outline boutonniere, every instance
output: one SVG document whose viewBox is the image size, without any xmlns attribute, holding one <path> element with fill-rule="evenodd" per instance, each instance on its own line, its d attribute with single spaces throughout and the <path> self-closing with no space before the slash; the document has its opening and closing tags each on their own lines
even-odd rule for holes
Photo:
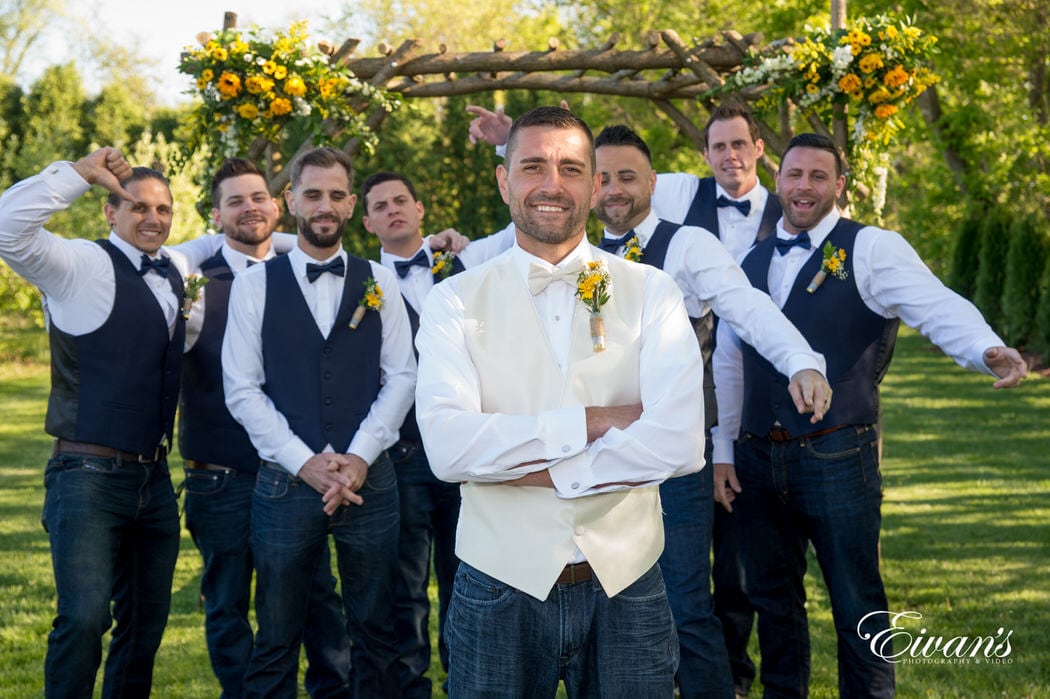
<svg viewBox="0 0 1050 699">
<path fill-rule="evenodd" d="M 181 315 L 184 321 L 188 320 L 192 306 L 196 302 L 201 298 L 201 291 L 204 286 L 209 280 L 208 278 L 198 274 L 189 274 L 184 281 L 184 293 L 182 302 Z"/>
<path fill-rule="evenodd" d="M 381 288 L 373 277 L 369 277 L 363 284 L 365 291 L 364 296 L 355 310 L 349 324 L 350 330 L 356 330 L 367 310 L 378 311 L 384 307 L 384 301 L 383 292 Z"/>
<path fill-rule="evenodd" d="M 577 284 L 576 297 L 581 300 L 590 312 L 590 323 L 593 351 L 600 352 L 605 350 L 605 333 L 604 324 L 601 314 L 601 307 L 609 301 L 608 287 L 610 280 L 608 269 L 603 261 L 590 261 L 577 277 Z"/>
<path fill-rule="evenodd" d="M 624 246 L 623 258 L 629 261 L 636 262 L 640 262 L 643 256 L 644 250 L 636 234 L 626 242 Z"/>
<path fill-rule="evenodd" d="M 455 256 L 453 252 L 438 252 L 433 254 L 433 263 L 431 267 L 431 272 L 434 278 L 440 281 L 448 277 L 452 271 L 452 263 Z"/>
<path fill-rule="evenodd" d="M 842 281 L 848 277 L 848 273 L 844 266 L 844 262 L 846 258 L 846 252 L 841 248 L 837 248 L 832 245 L 830 241 L 826 241 L 822 249 L 823 257 L 823 261 L 821 267 L 811 281 L 807 289 L 810 294 L 814 293 L 821 285 L 829 273 Z"/>
</svg>

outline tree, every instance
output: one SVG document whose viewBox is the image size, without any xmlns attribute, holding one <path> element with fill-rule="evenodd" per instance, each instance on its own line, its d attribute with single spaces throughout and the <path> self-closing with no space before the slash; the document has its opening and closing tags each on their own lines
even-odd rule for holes
<svg viewBox="0 0 1050 699">
<path fill-rule="evenodd" d="M 1044 231 L 1045 223 L 1041 225 L 1031 215 L 1016 218 L 1012 224 L 1005 271 L 1005 285 L 1002 298 L 1004 339 L 1009 346 L 1021 346 L 1027 344 L 1034 334 L 1042 277 L 1047 262 L 1048 240 Z"/>
</svg>

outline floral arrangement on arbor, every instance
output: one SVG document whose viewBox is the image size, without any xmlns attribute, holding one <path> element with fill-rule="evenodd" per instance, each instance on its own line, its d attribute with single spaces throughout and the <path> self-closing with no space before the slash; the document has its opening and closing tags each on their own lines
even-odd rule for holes
<svg viewBox="0 0 1050 699">
<path fill-rule="evenodd" d="M 743 69 L 731 75 L 723 89 L 738 90 L 755 87 L 766 88 L 754 106 L 757 112 L 773 112 L 787 99 L 808 114 L 812 114 L 829 124 L 836 105 L 844 105 L 851 123 L 849 155 L 854 177 L 865 180 L 878 175 L 876 169 L 883 162 L 881 156 L 903 126 L 899 116 L 901 110 L 940 78 L 931 69 L 931 58 L 937 51 L 937 39 L 914 25 L 911 20 L 881 15 L 854 19 L 846 29 L 832 31 L 826 27 L 806 27 L 805 37 L 776 44 L 745 60 Z"/>
<path fill-rule="evenodd" d="M 298 135 L 313 137 L 318 146 L 336 134 L 347 140 L 357 135 L 366 148 L 374 148 L 376 137 L 367 126 L 363 115 L 352 106 L 356 98 L 392 111 L 399 103 L 382 90 L 357 78 L 346 67 L 330 62 L 329 55 L 318 46 L 307 45 L 306 21 L 292 24 L 286 32 L 272 32 L 253 27 L 246 34 L 234 28 L 200 36 L 200 47 L 186 47 L 178 69 L 193 78 L 195 86 L 188 91 L 201 97 L 193 113 L 195 146 L 207 146 L 216 157 L 244 156 L 257 139 L 280 145 L 283 130 L 294 122 Z"/>
</svg>

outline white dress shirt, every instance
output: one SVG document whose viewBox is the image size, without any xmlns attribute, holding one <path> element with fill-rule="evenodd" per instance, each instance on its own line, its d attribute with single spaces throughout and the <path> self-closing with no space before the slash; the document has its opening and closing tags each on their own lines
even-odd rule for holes
<svg viewBox="0 0 1050 699">
<path fill-rule="evenodd" d="M 733 206 L 717 207 L 716 212 L 719 225 L 719 237 L 734 259 L 739 259 L 755 242 L 767 202 L 772 194 L 759 182 L 741 198 L 732 197 L 716 182 L 716 196 L 724 196 L 731 201 L 749 201 L 751 205 L 749 214 L 745 216 Z M 650 205 L 660 218 L 673 222 L 683 222 L 699 188 L 700 177 L 684 173 L 662 173 L 657 176 L 657 184 Z"/>
<path fill-rule="evenodd" d="M 205 313 L 208 284 L 205 284 L 200 290 L 198 299 L 192 304 L 185 326 L 185 352 L 189 352 L 193 347 L 198 339 L 203 326 Z M 266 261 L 276 256 L 277 252 L 272 244 L 262 259 L 257 259 L 235 249 L 225 241 L 221 248 L 222 254 L 234 276 L 247 269 L 249 265 Z M 195 274 L 201 274 L 199 265 L 194 271 Z"/>
<path fill-rule="evenodd" d="M 994 375 L 982 360 L 986 348 L 1005 344 L 989 326 L 973 304 L 949 289 L 929 270 L 914 250 L 899 233 L 868 225 L 858 232 L 853 250 L 852 273 L 862 300 L 871 311 L 885 318 L 897 317 L 939 346 L 944 352 L 965 368 Z M 733 443 L 739 435 L 742 414 L 743 386 L 743 370 L 740 338 L 725 324 L 721 324 L 713 361 L 719 412 L 719 428 L 713 439 L 715 463 L 733 463 Z M 774 252 L 768 274 L 770 296 L 779 307 L 783 307 L 800 270 L 811 255 L 820 255 L 823 243 L 840 218 L 838 211 L 834 210 L 809 232 L 812 248 L 808 250 L 795 246 L 784 256 Z M 777 226 L 777 237 L 790 239 L 790 235 L 783 230 L 782 221 Z M 836 280 L 829 276 L 823 284 L 835 284 Z"/>
<path fill-rule="evenodd" d="M 12 186 L 0 198 L 0 255 L 14 271 L 41 290 L 44 296 L 49 322 L 65 333 L 75 336 L 86 335 L 100 328 L 110 315 L 116 295 L 115 274 L 110 256 L 92 240 L 62 238 L 42 228 L 53 213 L 66 208 L 92 187 L 75 170 L 69 161 L 52 163 L 43 171 Z M 222 236 L 204 236 L 175 246 L 162 248 L 159 254 L 168 257 L 183 276 L 215 253 L 223 242 Z M 176 298 L 167 279 L 159 274 L 150 271 L 143 278 L 166 315 L 170 332 L 174 327 L 181 300 Z M 131 262 L 136 269 L 140 269 L 142 252 L 110 231 L 109 239 Z"/>
<path fill-rule="evenodd" d="M 428 266 L 413 265 L 404 277 L 398 276 L 399 287 L 404 298 L 419 316 L 422 312 L 423 300 L 437 281 L 431 271 L 435 254 L 431 248 L 428 235 L 423 241 L 420 248 L 427 256 Z M 473 267 L 503 252 L 514 244 L 514 226 L 511 224 L 500 231 L 477 241 L 472 241 L 456 256 L 466 268 Z M 419 251 L 417 250 L 407 257 L 398 256 L 381 249 L 380 254 L 380 263 L 396 273 L 395 262 L 411 260 Z"/>
<path fill-rule="evenodd" d="M 433 470 L 445 481 L 502 482 L 548 468 L 558 496 L 568 498 L 621 489 L 625 483 L 648 485 L 699 470 L 703 462 L 702 414 L 702 366 L 696 341 L 684 310 L 680 291 L 665 273 L 646 266 L 645 291 L 646 305 L 641 319 L 642 349 L 639 357 L 642 417 L 624 430 L 614 428 L 588 445 L 584 406 L 561 407 L 533 415 L 481 413 L 479 377 L 466 347 L 464 307 L 458 293 L 460 274 L 435 287 L 427 299 L 417 340 L 421 362 L 416 394 L 418 414 L 440 427 L 440 439 L 424 440 Z M 569 357 L 573 312 L 587 312 L 575 297 L 576 285 L 555 281 L 532 299 L 552 352 L 563 369 Z M 606 255 L 583 240 L 555 269 L 570 270 L 581 268 L 584 262 Z M 531 264 L 551 265 L 515 246 L 509 252 L 525 286 Z M 689 439 L 680 438 L 685 432 L 700 432 Z M 615 293 L 615 279 L 609 291 Z"/>
<path fill-rule="evenodd" d="M 290 428 L 287 421 L 264 392 L 265 374 L 261 333 L 266 294 L 266 266 L 257 265 L 237 274 L 231 290 L 227 328 L 223 343 L 222 358 L 226 403 L 231 413 L 246 429 L 261 458 L 277 463 L 294 475 L 314 453 Z M 383 450 L 393 445 L 413 399 L 416 365 L 411 343 L 411 330 L 400 294 L 393 292 L 397 287 L 396 275 L 376 262 L 369 262 L 373 276 L 384 293 L 384 305 L 380 311 L 382 323 L 382 344 L 380 358 L 382 388 L 354 436 L 348 450 L 369 464 L 373 463 Z M 326 337 L 330 334 L 343 292 L 344 278 L 330 273 L 322 274 L 313 284 L 306 279 L 307 262 L 328 262 L 313 260 L 296 247 L 288 255 L 296 280 L 319 330 Z M 344 250 L 340 250 L 334 257 L 348 258 Z M 333 451 L 330 444 L 323 451 Z"/>
<path fill-rule="evenodd" d="M 672 276 L 684 295 L 685 305 L 690 317 L 699 318 L 711 310 L 772 363 L 777 370 L 789 378 L 803 369 L 813 369 L 823 374 L 827 370 L 823 356 L 813 350 L 803 336 L 780 311 L 767 294 L 754 288 L 743 271 L 718 239 L 704 228 L 682 227 L 670 241 L 662 269 Z M 654 211 L 634 230 L 643 248 L 647 246 L 660 220 Z M 605 230 L 606 237 L 617 237 Z"/>
</svg>

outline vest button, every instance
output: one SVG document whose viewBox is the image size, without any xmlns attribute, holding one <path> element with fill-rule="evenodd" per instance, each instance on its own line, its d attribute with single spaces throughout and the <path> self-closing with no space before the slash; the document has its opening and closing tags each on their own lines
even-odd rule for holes
<svg viewBox="0 0 1050 699">
<path fill-rule="evenodd" d="M 332 354 L 333 350 L 334 349 L 330 346 L 325 346 L 323 349 L 323 354 L 328 355 Z"/>
<path fill-rule="evenodd" d="M 328 370 L 326 370 L 323 374 L 323 379 L 326 380 L 331 380 L 332 378 L 332 371 Z"/>
<path fill-rule="evenodd" d="M 327 405 L 331 405 L 333 402 L 333 398 L 329 396 L 324 398 L 324 404 Z"/>
<path fill-rule="evenodd" d="M 327 432 L 332 432 L 335 426 L 331 423 L 326 423 L 324 426 L 324 431 Z"/>
</svg>

